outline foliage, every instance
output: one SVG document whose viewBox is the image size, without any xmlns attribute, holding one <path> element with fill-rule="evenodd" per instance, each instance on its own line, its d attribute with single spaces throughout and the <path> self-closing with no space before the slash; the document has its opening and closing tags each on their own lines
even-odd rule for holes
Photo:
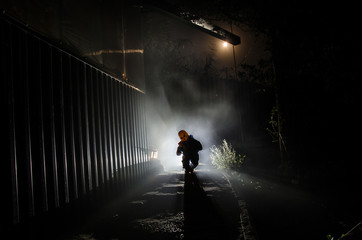
<svg viewBox="0 0 362 240">
<path fill-rule="evenodd" d="M 274 106 L 271 111 L 270 115 L 270 119 L 268 123 L 269 125 L 270 126 L 266 128 L 267 132 L 271 135 L 272 139 L 272 142 L 277 143 L 279 143 L 280 149 L 284 149 L 285 153 L 287 151 L 286 149 L 285 138 L 282 132 L 284 119 L 282 119 L 278 106 Z"/>
<path fill-rule="evenodd" d="M 273 141 L 274 143 L 279 141 L 279 134 L 278 127 L 279 129 L 278 122 L 278 107 L 274 106 L 271 111 L 270 115 L 270 119 L 268 123 L 269 125 L 270 126 L 266 128 L 267 132 L 271 135 L 272 139 L 272 143 Z"/>
<path fill-rule="evenodd" d="M 230 143 L 228 143 L 224 138 L 221 145 L 219 146 L 212 146 L 210 150 L 211 150 L 210 156 L 211 160 L 211 163 L 215 166 L 220 169 L 240 169 L 242 165 L 246 158 L 246 155 L 241 155 L 236 153 L 236 152 L 233 148 Z"/>
</svg>

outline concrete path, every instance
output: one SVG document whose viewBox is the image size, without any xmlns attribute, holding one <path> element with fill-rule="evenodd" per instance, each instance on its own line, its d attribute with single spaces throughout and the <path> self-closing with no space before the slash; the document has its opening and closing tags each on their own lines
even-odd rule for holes
<svg viewBox="0 0 362 240">
<path fill-rule="evenodd" d="M 154 176 L 144 180 L 142 184 L 125 195 L 102 207 L 83 222 L 78 223 L 72 230 L 65 231 L 58 239 L 62 239 L 135 239 L 239 239 L 242 234 L 240 228 L 240 209 L 229 182 L 221 172 L 208 165 L 200 164 L 194 173 L 185 175 L 182 168 L 162 172 Z"/>
<path fill-rule="evenodd" d="M 350 190 L 346 187 L 344 192 L 337 190 L 335 195 L 328 197 L 324 194 L 318 194 L 295 184 L 288 184 L 268 178 L 258 177 L 256 175 L 244 173 L 235 173 L 234 175 L 230 174 L 228 176 L 237 195 L 247 206 L 241 210 L 247 212 L 247 221 L 242 218 L 243 228 L 246 221 L 250 224 L 242 231 L 247 235 L 246 240 L 252 239 L 265 240 L 271 239 L 286 240 L 320 240 L 327 239 L 327 235 L 331 235 L 337 239 L 343 234 L 349 232 L 351 228 L 361 221 L 361 197 L 358 197 L 357 189 Z M 353 233 L 342 239 L 355 240 L 362 240 L 362 226 L 360 229 L 356 228 Z M 249 231 L 253 233 L 248 236 Z"/>
</svg>

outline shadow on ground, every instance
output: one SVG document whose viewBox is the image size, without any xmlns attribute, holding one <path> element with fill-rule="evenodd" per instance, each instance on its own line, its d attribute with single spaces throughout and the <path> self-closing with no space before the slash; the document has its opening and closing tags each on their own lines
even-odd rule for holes
<svg viewBox="0 0 362 240">
<path fill-rule="evenodd" d="M 85 221 L 77 225 L 71 233 L 67 233 L 59 239 L 90 239 L 94 240 L 107 239 L 210 239 L 238 239 L 240 222 L 238 203 L 232 192 L 231 186 L 222 173 L 207 165 L 200 164 L 196 172 L 192 174 L 186 174 L 180 169 L 165 171 L 147 179 L 133 190 L 103 207 Z"/>
<path fill-rule="evenodd" d="M 189 239 L 236 239 L 238 232 L 234 230 L 239 226 L 234 223 L 238 223 L 238 219 L 235 214 L 227 215 L 228 205 L 219 205 L 220 202 L 226 203 L 226 199 L 220 199 L 220 194 L 223 190 L 221 186 L 204 175 L 201 176 L 201 181 L 200 181 L 197 173 L 185 174 L 184 199 L 184 211 L 185 237 Z M 204 187 L 210 191 L 205 192 Z M 234 199 L 231 195 L 226 196 Z M 210 189 L 210 187 L 214 187 L 214 189 Z M 222 200 L 217 202 L 216 200 Z"/>
</svg>

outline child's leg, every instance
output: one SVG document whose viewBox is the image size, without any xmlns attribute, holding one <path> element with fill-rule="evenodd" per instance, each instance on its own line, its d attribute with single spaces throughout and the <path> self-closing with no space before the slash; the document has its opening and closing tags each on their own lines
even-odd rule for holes
<svg viewBox="0 0 362 240">
<path fill-rule="evenodd" d="M 196 168 L 198 165 L 199 160 L 197 159 L 191 159 L 192 165 L 193 163 L 193 168 Z"/>
<path fill-rule="evenodd" d="M 182 160 L 183 166 L 183 168 L 188 169 L 190 168 L 190 162 L 189 164 L 190 160 L 188 159 L 184 159 Z"/>
</svg>

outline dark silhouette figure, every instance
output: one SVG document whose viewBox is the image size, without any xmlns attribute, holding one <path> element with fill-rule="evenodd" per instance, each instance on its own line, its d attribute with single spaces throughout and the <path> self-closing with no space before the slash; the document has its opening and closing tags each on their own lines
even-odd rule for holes
<svg viewBox="0 0 362 240">
<path fill-rule="evenodd" d="M 188 134 L 185 130 L 181 130 L 178 134 L 181 140 L 178 144 L 177 152 L 176 153 L 178 156 L 182 154 L 183 154 L 182 158 L 183 168 L 185 169 L 185 173 L 192 173 L 193 169 L 197 167 L 199 161 L 199 157 L 198 153 L 201 149 L 202 151 L 202 146 L 200 142 L 197 140 L 193 138 L 193 136 Z"/>
</svg>

